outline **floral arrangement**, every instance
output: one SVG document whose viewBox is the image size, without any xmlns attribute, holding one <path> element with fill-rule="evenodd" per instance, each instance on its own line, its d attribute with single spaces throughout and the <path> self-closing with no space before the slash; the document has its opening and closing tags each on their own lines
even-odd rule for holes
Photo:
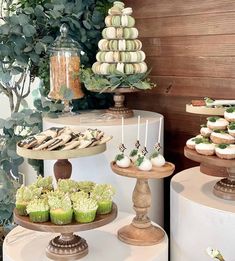
<svg viewBox="0 0 235 261">
<path fill-rule="evenodd" d="M 225 261 L 224 257 L 222 255 L 218 249 L 214 249 L 210 247 L 208 247 L 206 251 L 209 256 L 213 258 L 217 259 L 221 261 Z"/>
</svg>

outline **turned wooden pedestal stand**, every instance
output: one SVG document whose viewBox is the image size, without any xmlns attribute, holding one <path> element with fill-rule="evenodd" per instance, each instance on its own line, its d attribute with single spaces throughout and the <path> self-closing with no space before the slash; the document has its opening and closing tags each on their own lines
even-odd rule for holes
<svg viewBox="0 0 235 261">
<path fill-rule="evenodd" d="M 200 171 L 205 174 L 213 176 L 222 177 L 226 177 L 217 182 L 214 187 L 213 192 L 215 195 L 221 198 L 229 200 L 235 200 L 235 160 L 231 160 L 221 159 L 216 156 L 206 156 L 198 154 L 196 151 L 185 147 L 184 150 L 184 155 L 188 158 L 192 160 L 200 163 Z"/>
<path fill-rule="evenodd" d="M 133 93 L 139 91 L 139 90 L 134 88 L 120 87 L 121 88 L 117 88 L 114 90 L 108 89 L 103 92 L 106 93 L 114 93 L 113 99 L 114 101 L 114 107 L 110 107 L 107 111 L 107 113 L 117 118 L 130 118 L 134 116 L 133 110 L 130 109 L 124 106 L 125 97 L 124 94 L 127 93 Z"/>
<path fill-rule="evenodd" d="M 88 252 L 88 246 L 86 240 L 73 233 L 73 232 L 78 231 L 90 230 L 107 224 L 113 221 L 117 215 L 117 207 L 113 202 L 113 207 L 112 212 L 106 215 L 97 215 L 93 222 L 83 224 L 74 222 L 68 225 L 55 225 L 50 222 L 38 223 L 34 223 L 30 222 L 28 217 L 19 216 L 16 209 L 14 213 L 14 221 L 18 224 L 24 227 L 32 230 L 59 233 L 60 235 L 51 240 L 46 250 L 46 254 L 49 258 L 60 261 L 75 260 L 84 257 Z M 17 153 L 21 156 L 34 159 L 53 160 L 57 160 L 54 166 L 54 170 L 56 179 L 65 178 L 70 178 L 72 170 L 72 166 L 68 159 L 69 158 L 74 158 L 94 155 L 106 151 L 106 144 L 102 144 L 96 146 L 83 149 L 76 149 L 68 151 L 36 151 L 22 148 L 18 146 L 17 149 Z"/>
<path fill-rule="evenodd" d="M 152 225 L 151 221 L 148 216 L 148 210 L 151 206 L 151 192 L 148 183 L 148 179 L 158 179 L 163 178 L 169 176 L 173 173 L 174 169 L 174 165 L 170 163 L 166 163 L 163 167 L 155 167 L 150 171 L 140 171 L 133 165 L 128 168 L 121 168 L 116 165 L 115 162 L 111 162 L 111 167 L 114 172 L 119 175 L 138 179 L 137 180 L 136 185 L 134 189 L 132 197 L 133 203 L 133 207 L 136 213 L 136 215 L 131 224 L 125 226 L 118 231 L 118 238 L 122 241 L 128 244 L 141 246 L 145 246 L 154 245 L 162 241 L 165 235 L 164 231 L 160 228 Z"/>
</svg>

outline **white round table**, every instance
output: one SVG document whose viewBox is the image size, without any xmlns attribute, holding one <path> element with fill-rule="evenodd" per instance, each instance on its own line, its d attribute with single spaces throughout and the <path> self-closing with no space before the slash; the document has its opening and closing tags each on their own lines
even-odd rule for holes
<svg viewBox="0 0 235 261">
<path fill-rule="evenodd" d="M 130 223 L 133 217 L 133 216 L 123 212 L 120 212 L 117 219 L 111 223 L 97 229 L 78 233 L 88 242 L 89 248 L 89 254 L 80 260 L 85 261 L 110 261 L 108 260 L 117 261 L 168 261 L 168 239 L 167 234 L 161 243 L 153 246 L 136 246 L 128 245 L 118 240 L 116 236 L 118 228 Z M 48 261 L 52 259 L 46 258 L 45 249 L 48 244 L 49 240 L 53 238 L 56 234 L 32 231 L 18 226 L 9 233 L 4 241 L 3 248 L 3 261 Z"/>
<path fill-rule="evenodd" d="M 118 148 L 121 142 L 121 119 L 108 119 L 103 116 L 105 111 L 92 111 L 88 112 L 83 112 L 78 115 L 55 118 L 43 118 L 43 129 L 47 129 L 54 126 L 56 127 L 67 126 L 78 129 L 97 128 L 103 131 L 108 135 L 112 135 L 113 139 L 108 143 L 106 152 L 98 155 L 88 157 L 72 159 L 70 161 L 73 167 L 73 172 L 71 178 L 75 180 L 91 180 L 100 183 L 108 183 L 113 185 L 116 190 L 116 195 L 114 200 L 117 204 L 119 210 L 131 213 L 134 213 L 132 206 L 132 194 L 136 180 L 124 177 L 121 177 L 113 173 L 110 166 L 110 162 L 114 160 L 116 156 L 119 152 Z M 129 155 L 130 152 L 134 147 L 137 135 L 137 118 L 139 114 L 141 116 L 140 133 L 140 141 L 142 145 L 144 144 L 145 130 L 145 124 L 146 120 L 149 120 L 148 140 L 147 147 L 150 154 L 152 151 L 158 137 L 158 131 L 161 114 L 144 111 L 134 111 L 134 117 L 132 118 L 125 119 L 124 134 L 124 142 L 127 149 L 125 153 Z M 150 212 L 149 210 L 150 217 L 153 221 L 162 226 L 163 224 L 163 180 L 150 180 L 149 184 L 152 194 L 152 204 Z M 53 167 L 54 161 L 45 160 L 44 163 L 44 175 L 46 176 L 53 175 Z M 163 128 L 162 126 L 161 143 L 163 147 Z"/>
<path fill-rule="evenodd" d="M 221 199 L 215 196 L 212 191 L 214 185 L 220 178 L 209 176 L 201 173 L 199 167 L 195 167 L 183 171 L 174 176 L 171 181 L 171 230 L 170 234 L 171 246 L 171 261 L 210 261 L 211 259 L 206 253 L 207 246 L 218 249 L 223 255 L 226 261 L 235 261 L 234 246 L 233 242 L 235 242 L 235 202 Z"/>
</svg>

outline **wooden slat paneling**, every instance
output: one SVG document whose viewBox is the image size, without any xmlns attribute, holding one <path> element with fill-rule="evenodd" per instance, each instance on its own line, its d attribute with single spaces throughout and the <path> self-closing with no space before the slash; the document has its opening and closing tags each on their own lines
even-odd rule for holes
<svg viewBox="0 0 235 261">
<path fill-rule="evenodd" d="M 154 76 L 150 78 L 152 81 L 157 83 L 157 87 L 151 90 L 151 94 L 153 93 L 171 96 L 178 96 L 189 97 L 188 103 L 192 99 L 204 97 L 219 98 L 230 99 L 235 87 L 235 79 L 227 78 L 223 78 L 189 77 L 165 76 Z"/>
<path fill-rule="evenodd" d="M 232 36 L 226 40 L 228 41 L 222 41 L 221 35 L 217 35 L 212 37 L 198 36 L 174 37 L 150 38 L 141 38 L 143 45 L 143 50 L 147 55 L 152 56 L 189 56 L 187 57 L 195 56 L 212 57 L 235 56 L 235 35 L 229 35 Z"/>
<path fill-rule="evenodd" d="M 147 57 L 147 61 L 149 68 L 152 68 L 151 74 L 154 75 L 164 76 L 168 75 L 181 76 L 204 77 L 235 78 L 235 57 Z"/>
<path fill-rule="evenodd" d="M 189 15 L 205 13 L 209 13 L 228 12 L 235 11 L 235 2 L 230 0 L 196 0 L 198 1 L 192 0 L 166 0 L 162 1 L 154 0 L 127 0 L 125 2 L 127 6 L 133 7 L 134 11 L 134 16 L 139 18 L 154 17 L 160 17 L 185 15 Z"/>
<path fill-rule="evenodd" d="M 140 37 L 157 37 L 176 36 L 199 35 L 203 35 L 226 34 L 231 34 L 235 33 L 235 11 L 230 13 L 206 14 L 199 15 L 185 16 L 158 18 L 154 18 L 136 19 L 136 27 L 139 29 Z"/>
</svg>

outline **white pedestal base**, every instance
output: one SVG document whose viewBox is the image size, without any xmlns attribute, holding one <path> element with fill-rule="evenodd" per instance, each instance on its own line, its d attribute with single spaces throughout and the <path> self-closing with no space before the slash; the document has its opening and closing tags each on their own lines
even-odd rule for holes
<svg viewBox="0 0 235 261">
<path fill-rule="evenodd" d="M 70 161 L 73 167 L 72 179 L 77 180 L 91 180 L 100 183 L 108 183 L 113 185 L 116 190 L 116 195 L 114 199 L 118 206 L 119 210 L 131 213 L 134 213 L 132 206 L 132 193 L 135 186 L 136 180 L 131 178 L 121 177 L 113 173 L 110 166 L 110 162 L 114 160 L 116 155 L 119 153 L 118 147 L 121 142 L 121 119 L 106 120 L 99 118 L 103 111 L 93 111 L 91 112 L 84 112 L 78 115 L 69 117 L 62 117 L 54 119 L 50 118 L 45 118 L 43 122 L 43 128 L 46 129 L 55 126 L 70 126 L 77 129 L 96 128 L 100 129 L 109 135 L 113 135 L 113 139 L 108 143 L 106 152 L 95 156 L 72 159 Z M 134 147 L 137 135 L 137 118 L 139 114 L 141 116 L 140 133 L 140 141 L 142 146 L 144 144 L 145 126 L 146 119 L 150 120 L 149 121 L 148 142 L 147 147 L 150 153 L 153 149 L 153 147 L 157 141 L 159 124 L 161 115 L 157 113 L 141 111 L 135 111 L 135 117 L 127 119 L 125 119 L 124 138 L 124 142 L 127 149 L 125 153 L 129 155 L 130 152 Z M 163 180 L 150 180 L 149 184 L 152 194 L 152 205 L 150 211 L 150 218 L 159 225 L 163 225 Z M 55 161 L 44 161 L 44 170 L 45 176 L 53 175 L 53 165 Z M 163 131 L 161 137 L 161 143 L 163 146 Z"/>
<path fill-rule="evenodd" d="M 164 239 L 160 244 L 153 246 L 141 247 L 129 245 L 123 243 L 117 239 L 117 230 L 121 227 L 131 222 L 133 216 L 126 213 L 121 212 L 118 216 L 117 220 L 103 227 L 97 229 L 78 233 L 84 238 L 85 238 L 89 246 L 89 254 L 80 260 L 85 261 L 110 261 L 108 260 L 117 261 L 168 261 L 168 238 L 166 234 Z M 4 241 L 3 250 L 3 261 L 51 261 L 46 256 L 45 249 L 49 242 L 56 234 L 32 231 L 18 226 L 9 233 Z"/>
<path fill-rule="evenodd" d="M 235 242 L 235 202 L 217 198 L 212 192 L 214 184 L 220 179 L 200 173 L 199 167 L 189 169 L 184 170 L 173 177 L 171 183 L 171 233 L 170 237 L 171 241 L 171 261 L 210 261 L 211 259 L 206 253 L 207 247 L 215 248 L 221 251 L 226 261 L 235 261 L 234 246 L 233 242 Z"/>
</svg>

